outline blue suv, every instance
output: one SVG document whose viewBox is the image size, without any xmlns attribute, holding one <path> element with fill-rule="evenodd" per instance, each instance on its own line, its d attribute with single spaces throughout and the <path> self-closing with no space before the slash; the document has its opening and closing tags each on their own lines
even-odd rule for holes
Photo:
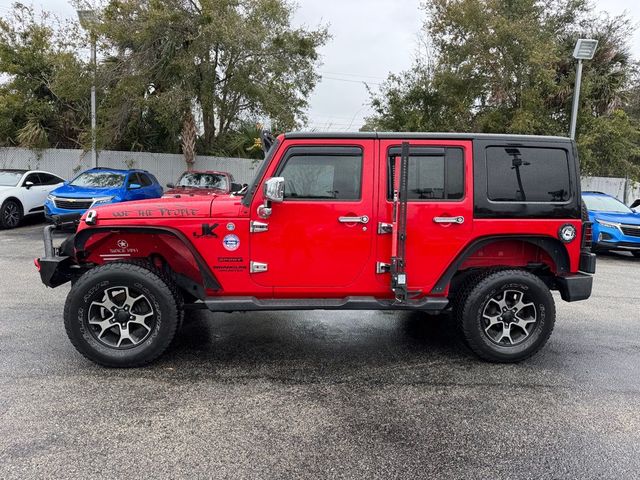
<svg viewBox="0 0 640 480">
<path fill-rule="evenodd" d="M 157 198 L 162 196 L 163 190 L 156 178 L 148 172 L 143 170 L 123 170 L 107 168 L 94 168 L 81 173 L 69 182 L 51 192 L 47 198 L 44 206 L 46 219 L 51 221 L 53 216 L 69 214 L 82 214 L 90 207 L 119 202 Z"/>
<path fill-rule="evenodd" d="M 590 220 L 593 224 L 593 251 L 616 250 L 628 250 L 636 257 L 640 258 L 640 213 L 634 211 L 612 196 L 598 192 L 583 192 L 582 198 L 587 208 Z"/>
</svg>

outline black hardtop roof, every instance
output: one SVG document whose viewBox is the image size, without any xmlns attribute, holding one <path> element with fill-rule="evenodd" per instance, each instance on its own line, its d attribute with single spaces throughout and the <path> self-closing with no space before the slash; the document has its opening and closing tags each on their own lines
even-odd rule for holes
<svg viewBox="0 0 640 480">
<path fill-rule="evenodd" d="M 566 142 L 572 141 L 567 137 L 553 136 L 523 135 L 505 134 L 469 133 L 446 133 L 424 132 L 290 132 L 285 134 L 285 139 L 410 139 L 465 140 L 486 140 L 522 142 L 527 141 Z"/>
</svg>

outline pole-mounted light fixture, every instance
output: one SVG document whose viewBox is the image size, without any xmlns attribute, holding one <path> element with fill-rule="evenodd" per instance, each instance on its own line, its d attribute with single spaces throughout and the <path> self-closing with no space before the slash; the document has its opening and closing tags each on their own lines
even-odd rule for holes
<svg viewBox="0 0 640 480">
<path fill-rule="evenodd" d="M 570 138 L 575 140 L 577 118 L 582 72 L 582 60 L 590 60 L 593 58 L 598 45 L 598 40 L 592 39 L 578 39 L 574 48 L 573 57 L 578 60 L 576 71 L 576 75 L 573 99 L 570 132 Z"/>
<path fill-rule="evenodd" d="M 573 57 L 579 60 L 591 60 L 595 53 L 596 49 L 598 45 L 598 40 L 592 39 L 578 39 L 574 48 Z"/>
</svg>

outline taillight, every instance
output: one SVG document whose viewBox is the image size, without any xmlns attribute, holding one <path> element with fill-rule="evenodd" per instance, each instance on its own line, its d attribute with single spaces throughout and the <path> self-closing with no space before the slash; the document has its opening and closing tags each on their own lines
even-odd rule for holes
<svg viewBox="0 0 640 480">
<path fill-rule="evenodd" d="M 592 222 L 583 222 L 582 245 L 581 244 L 582 250 L 590 250 L 592 243 L 593 237 L 593 233 Z"/>
<path fill-rule="evenodd" d="M 34 264 L 37 270 L 40 271 L 41 267 L 40 268 L 40 263 L 38 258 L 35 258 L 34 260 Z"/>
</svg>

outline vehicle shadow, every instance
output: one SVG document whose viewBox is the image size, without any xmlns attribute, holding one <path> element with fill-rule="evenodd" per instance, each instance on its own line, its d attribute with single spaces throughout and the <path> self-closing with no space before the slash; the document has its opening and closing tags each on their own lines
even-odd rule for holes
<svg viewBox="0 0 640 480">
<path fill-rule="evenodd" d="M 470 356 L 457 340 L 453 323 L 447 314 L 432 316 L 417 312 L 317 312 L 272 312 L 221 314 L 193 311 L 169 350 L 159 361 L 161 367 L 189 366 L 184 369 L 185 375 L 200 375 L 205 371 L 208 376 L 239 377 L 259 377 L 284 380 L 308 381 L 330 377 L 333 382 L 355 377 L 372 380 L 384 376 L 392 378 L 400 370 L 407 372 L 415 368 L 423 371 L 424 363 L 469 362 Z"/>
</svg>

